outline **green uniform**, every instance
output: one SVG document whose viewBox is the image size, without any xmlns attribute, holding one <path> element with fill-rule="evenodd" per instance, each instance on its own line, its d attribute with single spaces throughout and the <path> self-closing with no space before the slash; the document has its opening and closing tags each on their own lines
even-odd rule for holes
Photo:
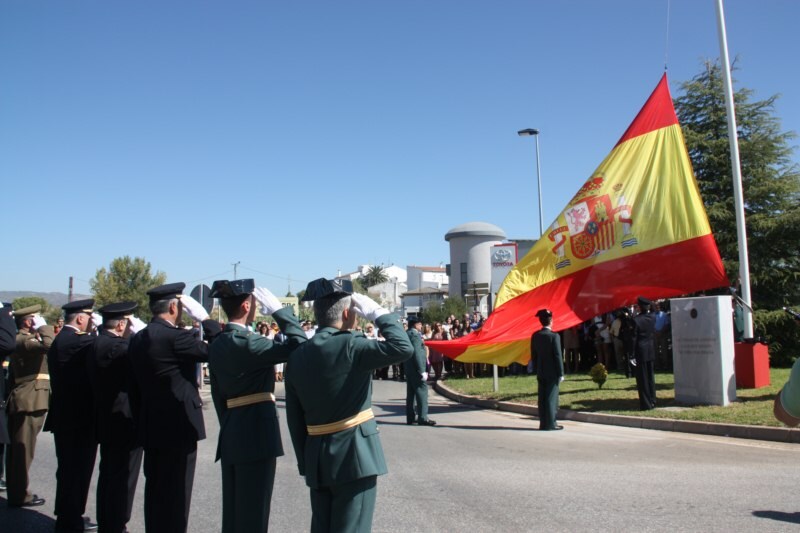
<svg viewBox="0 0 800 533">
<path fill-rule="evenodd" d="M 423 381 L 422 375 L 426 370 L 427 360 L 423 340 L 419 331 L 412 327 L 407 330 L 407 335 L 414 350 L 414 355 L 404 363 L 406 378 L 407 390 L 406 407 L 407 423 L 412 424 L 415 420 L 415 413 L 417 420 L 424 421 L 428 420 L 428 390 L 426 382 Z"/>
<path fill-rule="evenodd" d="M 8 499 L 9 505 L 20 506 L 34 498 L 28 490 L 29 471 L 34 455 L 37 436 L 43 427 L 50 400 L 50 381 L 46 355 L 54 339 L 54 331 L 52 326 L 44 326 L 39 329 L 40 340 L 27 329 L 20 330 L 16 337 L 16 348 L 14 353 L 10 355 L 9 372 L 13 379 L 9 385 L 10 393 L 7 404 L 9 433 L 11 442 L 6 450 L 6 468 Z"/>
<path fill-rule="evenodd" d="M 264 396 L 274 393 L 274 364 L 287 361 L 292 350 L 307 339 L 291 308 L 283 308 L 272 315 L 288 337 L 287 343 L 279 344 L 238 324 L 228 324 L 223 331 L 212 343 L 209 350 L 212 396 L 220 424 L 220 429 L 216 460 L 221 460 L 223 501 L 222 524 L 223 533 L 267 532 L 275 473 L 276 457 L 284 455 L 274 397 L 264 402 Z M 228 400 L 243 401 L 261 400 L 236 407 L 228 407 Z M 260 397 L 251 396 L 260 393 Z"/>
<path fill-rule="evenodd" d="M 372 374 L 374 370 L 406 360 L 412 355 L 412 348 L 396 314 L 386 314 L 374 320 L 386 342 L 368 339 L 362 335 L 329 327 L 322 328 L 307 342 L 301 345 L 290 357 L 286 372 L 286 394 L 287 420 L 300 471 L 311 490 L 312 532 L 370 532 L 375 503 L 376 477 L 387 472 L 376 420 L 369 419 L 356 426 L 329 434 L 309 435 L 308 427 L 334 423 L 348 419 L 371 408 Z"/>
<path fill-rule="evenodd" d="M 549 430 L 557 427 L 556 420 L 558 405 L 559 384 L 564 372 L 560 339 L 559 335 L 546 326 L 533 334 L 531 342 L 532 357 L 535 357 L 536 363 L 538 386 L 538 404 L 540 423 L 540 429 Z"/>
</svg>

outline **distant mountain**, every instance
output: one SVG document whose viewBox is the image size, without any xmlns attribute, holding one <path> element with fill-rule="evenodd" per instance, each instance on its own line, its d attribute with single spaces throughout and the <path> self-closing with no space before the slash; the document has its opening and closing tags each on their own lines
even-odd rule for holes
<svg viewBox="0 0 800 533">
<path fill-rule="evenodd" d="M 60 292 L 50 292 L 18 291 L 0 291 L 0 301 L 5 302 L 12 302 L 16 298 L 33 296 L 42 298 L 55 307 L 60 307 L 68 302 L 68 295 Z M 73 294 L 73 300 L 88 299 L 92 295 Z"/>
</svg>

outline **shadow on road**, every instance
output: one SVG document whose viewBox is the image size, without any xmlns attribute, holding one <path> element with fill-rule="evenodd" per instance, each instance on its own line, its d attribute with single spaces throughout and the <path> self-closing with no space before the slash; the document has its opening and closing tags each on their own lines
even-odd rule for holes
<svg viewBox="0 0 800 533">
<path fill-rule="evenodd" d="M 38 512 L 34 509 L 9 507 L 5 498 L 0 498 L 0 522 L 2 531 L 18 533 L 30 533 L 48 531 L 52 531 L 55 526 L 55 520 Z"/>
<path fill-rule="evenodd" d="M 764 518 L 789 523 L 800 524 L 800 512 L 788 513 L 787 512 L 775 511 L 762 510 L 760 511 L 753 511 L 753 515 L 760 518 Z"/>
</svg>

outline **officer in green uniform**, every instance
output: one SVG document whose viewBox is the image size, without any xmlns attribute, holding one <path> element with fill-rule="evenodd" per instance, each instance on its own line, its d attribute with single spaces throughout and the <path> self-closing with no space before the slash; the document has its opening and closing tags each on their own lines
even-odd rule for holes
<svg viewBox="0 0 800 533">
<path fill-rule="evenodd" d="M 209 355 L 212 395 L 220 426 L 216 460 L 221 460 L 223 509 L 222 518 L 222 533 L 264 532 L 268 529 L 270 506 L 276 468 L 276 458 L 283 455 L 283 451 L 274 394 L 274 364 L 287 361 L 292 350 L 307 339 L 291 307 L 283 308 L 279 300 L 266 289 L 256 287 L 252 278 L 232 281 L 220 280 L 212 285 L 210 296 L 218 299 L 230 321 L 210 346 Z M 262 314 L 271 314 L 289 339 L 281 345 L 247 328 L 254 319 L 258 301 Z"/>
<path fill-rule="evenodd" d="M 388 473 L 371 405 L 373 370 L 404 361 L 412 355 L 413 350 L 398 316 L 390 313 L 366 296 L 352 293 L 352 285 L 345 281 L 319 279 L 309 283 L 303 301 L 313 301 L 314 311 L 319 328 L 313 337 L 292 353 L 286 371 L 286 394 L 287 420 L 300 471 L 310 489 L 312 513 L 311 532 L 370 532 L 375 505 L 377 476 Z M 354 327 L 357 314 L 375 323 L 386 340 L 381 342 L 350 331 Z"/>
<path fill-rule="evenodd" d="M 422 323 L 418 317 L 409 317 L 408 322 L 408 329 L 407 334 L 415 354 L 404 363 L 407 387 L 406 412 L 408 425 L 414 424 L 415 418 L 419 425 L 428 426 L 435 426 L 435 422 L 428 418 L 428 392 L 427 381 L 428 375 L 426 371 L 427 361 L 424 343 L 421 335 Z"/>
<path fill-rule="evenodd" d="M 39 506 L 45 504 L 45 499 L 28 492 L 29 469 L 33 459 L 37 437 L 43 427 L 50 400 L 50 379 L 46 355 L 55 338 L 52 326 L 47 326 L 38 315 L 41 309 L 40 304 L 19 309 L 15 313 L 17 329 L 15 352 L 10 355 L 9 370 L 11 378 L 9 385 L 10 394 L 7 402 L 8 424 L 10 443 L 6 451 L 7 496 L 9 505 L 13 507 Z"/>
<path fill-rule="evenodd" d="M 540 309 L 536 314 L 543 328 L 534 333 L 531 340 L 531 352 L 536 362 L 538 386 L 538 406 L 540 422 L 539 429 L 543 431 L 562 430 L 563 426 L 556 424 L 556 417 L 558 406 L 559 383 L 563 380 L 564 371 L 560 338 L 558 334 L 553 332 L 551 328 L 552 320 L 552 312 L 548 309 Z"/>
</svg>

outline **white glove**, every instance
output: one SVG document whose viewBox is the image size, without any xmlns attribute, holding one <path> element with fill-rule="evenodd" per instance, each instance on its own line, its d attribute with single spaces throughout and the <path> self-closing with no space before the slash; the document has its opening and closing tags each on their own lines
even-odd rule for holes
<svg viewBox="0 0 800 533">
<path fill-rule="evenodd" d="M 92 313 L 91 318 L 92 316 L 91 321 L 92 325 L 95 329 L 99 329 L 102 325 L 103 321 L 102 315 L 98 313 Z"/>
<path fill-rule="evenodd" d="M 388 311 L 382 307 L 372 299 L 365 295 L 357 293 L 353 293 L 351 296 L 356 313 L 370 321 L 374 321 L 381 316 L 388 313 Z"/>
<path fill-rule="evenodd" d="M 180 301 L 184 309 L 191 318 L 200 322 L 209 318 L 209 314 L 198 301 L 197 301 L 189 295 L 181 295 Z"/>
<path fill-rule="evenodd" d="M 132 316 L 128 319 L 129 321 L 129 328 L 132 333 L 136 333 L 140 331 L 145 328 L 147 324 L 137 317 Z"/>
<path fill-rule="evenodd" d="M 282 308 L 282 305 L 278 298 L 272 294 L 269 290 L 263 287 L 256 287 L 253 294 L 260 306 L 261 315 L 271 315 Z"/>
<path fill-rule="evenodd" d="M 559 383 L 563 382 L 564 380 L 564 376 L 560 376 Z"/>
<path fill-rule="evenodd" d="M 423 372 L 422 374 L 421 372 L 422 380 L 423 382 L 427 382 L 429 374 L 427 373 L 429 372 Z"/>
<path fill-rule="evenodd" d="M 632 358 L 630 359 L 629 360 L 629 364 L 630 362 L 631 366 L 636 367 L 637 365 L 636 359 Z"/>
<path fill-rule="evenodd" d="M 46 321 L 41 315 L 37 314 L 33 316 L 33 330 L 35 331 L 39 329 L 41 327 L 47 325 Z"/>
</svg>

